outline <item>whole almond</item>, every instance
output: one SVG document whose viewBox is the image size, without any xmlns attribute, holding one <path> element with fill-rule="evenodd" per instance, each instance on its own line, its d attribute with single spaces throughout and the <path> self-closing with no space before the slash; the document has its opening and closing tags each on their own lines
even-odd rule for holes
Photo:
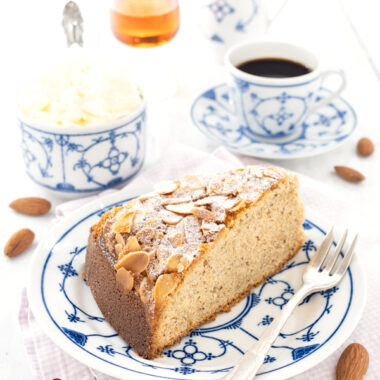
<svg viewBox="0 0 380 380">
<path fill-rule="evenodd" d="M 336 380 L 361 380 L 364 376 L 367 371 L 369 364 L 369 356 L 368 352 L 364 346 L 358 343 L 353 343 L 346 347 L 339 359 L 336 369 Z"/>
<path fill-rule="evenodd" d="M 370 155 L 374 152 L 374 145 L 372 141 L 368 138 L 364 137 L 358 141 L 357 147 L 357 151 L 360 156 L 366 157 Z"/>
<path fill-rule="evenodd" d="M 33 243 L 35 235 L 30 229 L 21 229 L 13 234 L 7 242 L 4 248 L 5 255 L 11 258 L 16 256 L 23 252 Z"/>
<path fill-rule="evenodd" d="M 336 172 L 340 177 L 349 182 L 354 182 L 352 183 L 364 181 L 365 177 L 363 174 L 356 170 L 352 168 L 344 166 L 334 166 L 334 168 Z"/>
<path fill-rule="evenodd" d="M 10 207 L 16 211 L 24 214 L 31 215 L 41 215 L 45 214 L 49 211 L 51 207 L 51 203 L 47 200 L 43 198 L 35 197 L 29 197 L 25 198 L 21 198 L 17 199 L 10 203 Z"/>
</svg>

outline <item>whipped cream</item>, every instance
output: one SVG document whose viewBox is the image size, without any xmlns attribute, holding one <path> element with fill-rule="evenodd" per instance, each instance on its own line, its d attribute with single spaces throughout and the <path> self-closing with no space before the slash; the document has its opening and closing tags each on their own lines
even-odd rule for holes
<svg viewBox="0 0 380 380">
<path fill-rule="evenodd" d="M 19 94 L 17 101 L 18 108 L 27 118 L 42 124 L 52 126 L 82 126 L 97 125 L 107 122 L 113 121 L 134 111 L 140 106 L 143 100 L 140 89 L 134 82 L 130 80 L 129 75 L 124 68 L 111 63 L 104 59 L 92 59 L 81 47 L 74 46 L 69 49 L 61 61 L 46 71 L 27 82 Z"/>
</svg>

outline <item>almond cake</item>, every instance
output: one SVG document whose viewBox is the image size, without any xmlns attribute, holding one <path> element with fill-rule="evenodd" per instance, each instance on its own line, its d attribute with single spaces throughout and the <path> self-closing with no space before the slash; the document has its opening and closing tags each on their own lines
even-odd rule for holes
<svg viewBox="0 0 380 380">
<path fill-rule="evenodd" d="M 280 168 L 249 166 L 244 168 L 213 175 L 189 175 L 177 180 L 158 183 L 153 192 L 143 195 L 105 213 L 91 229 L 86 256 L 86 270 L 87 282 L 100 309 L 106 319 L 123 339 L 140 355 L 149 359 L 156 357 L 167 347 L 179 342 L 181 338 L 205 322 L 215 319 L 218 313 L 227 311 L 251 292 L 252 288 L 262 283 L 286 264 L 298 251 L 306 239 L 303 232 L 304 208 L 298 194 L 298 178 Z"/>
</svg>

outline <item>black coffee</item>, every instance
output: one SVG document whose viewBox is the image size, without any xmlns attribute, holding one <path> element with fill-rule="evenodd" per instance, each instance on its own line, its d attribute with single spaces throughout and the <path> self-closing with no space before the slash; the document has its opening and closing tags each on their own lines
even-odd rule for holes
<svg viewBox="0 0 380 380">
<path fill-rule="evenodd" d="M 278 58 L 261 58 L 244 62 L 238 65 L 237 68 L 246 73 L 264 77 L 277 78 L 283 78 L 300 76 L 311 72 L 312 70 L 300 63 L 294 61 Z"/>
</svg>

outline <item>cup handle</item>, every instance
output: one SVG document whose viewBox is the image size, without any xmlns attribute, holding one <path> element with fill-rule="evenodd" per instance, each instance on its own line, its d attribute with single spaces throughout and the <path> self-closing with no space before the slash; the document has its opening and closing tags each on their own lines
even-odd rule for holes
<svg viewBox="0 0 380 380">
<path fill-rule="evenodd" d="M 317 109 L 329 103 L 335 98 L 340 95 L 341 92 L 345 89 L 346 85 L 346 76 L 344 72 L 340 70 L 327 70 L 322 72 L 320 78 L 320 82 L 321 86 L 328 76 L 333 75 L 337 75 L 341 78 L 341 82 L 338 88 L 329 95 L 317 103 L 313 104 L 309 109 L 308 113 L 314 112 Z"/>
<path fill-rule="evenodd" d="M 269 17 L 267 9 L 267 7 L 266 6 L 267 20 L 268 20 L 267 24 L 267 28 L 269 29 L 275 20 L 280 14 L 286 5 L 288 1 L 289 0 L 283 0 L 282 3 L 276 11 L 272 17 Z"/>
</svg>

